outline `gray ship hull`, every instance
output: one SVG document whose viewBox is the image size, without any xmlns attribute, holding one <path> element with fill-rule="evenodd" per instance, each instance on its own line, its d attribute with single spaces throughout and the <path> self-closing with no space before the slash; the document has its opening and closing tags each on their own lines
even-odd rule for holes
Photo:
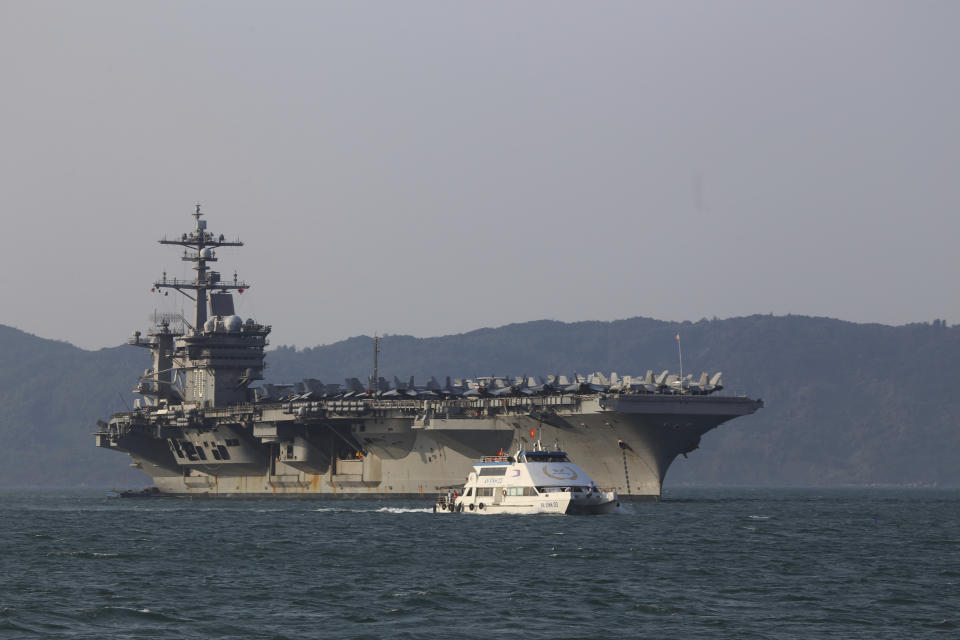
<svg viewBox="0 0 960 640">
<path fill-rule="evenodd" d="M 740 397 L 599 394 L 588 396 L 564 395 L 533 398 L 480 399 L 437 402 L 430 401 L 294 403 L 195 412 L 190 425 L 178 413 L 154 415 L 119 414 L 98 437 L 99 445 L 127 452 L 161 492 L 172 495 L 251 496 L 432 497 L 440 487 L 461 484 L 477 458 L 539 439 L 547 447 L 557 446 L 567 451 L 602 488 L 613 489 L 627 500 L 658 500 L 668 467 L 677 456 L 697 449 L 702 435 L 729 419 L 754 412 L 763 402 Z M 229 459 L 214 460 L 217 447 L 229 450 Z M 187 444 L 205 453 L 189 457 Z"/>
</svg>

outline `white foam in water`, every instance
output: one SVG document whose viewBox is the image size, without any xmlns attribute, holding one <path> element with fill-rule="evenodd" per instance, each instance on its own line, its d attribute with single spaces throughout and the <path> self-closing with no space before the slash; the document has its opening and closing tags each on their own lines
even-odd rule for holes
<svg viewBox="0 0 960 640">
<path fill-rule="evenodd" d="M 422 508 L 407 508 L 383 507 L 376 509 L 353 509 L 329 507 L 321 507 L 314 510 L 318 512 L 347 513 L 393 513 L 397 514 L 402 513 L 429 513 L 433 511 L 432 507 Z"/>
</svg>

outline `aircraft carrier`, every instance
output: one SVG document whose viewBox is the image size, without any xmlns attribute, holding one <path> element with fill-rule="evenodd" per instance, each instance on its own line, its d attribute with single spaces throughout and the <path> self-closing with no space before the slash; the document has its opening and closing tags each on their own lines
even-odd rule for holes
<svg viewBox="0 0 960 640">
<path fill-rule="evenodd" d="M 693 377 L 673 374 L 564 376 L 449 379 L 419 387 L 413 381 L 389 383 L 377 374 L 377 339 L 372 340 L 373 375 L 347 379 L 343 385 L 308 379 L 289 385 L 262 384 L 267 337 L 272 327 L 234 314 L 234 297 L 249 287 L 234 274 L 231 281 L 212 268 L 219 249 L 244 245 L 209 231 L 197 205 L 193 230 L 159 242 L 184 248 L 182 260 L 192 264 L 193 280 L 162 278 L 152 285 L 157 293 L 179 292 L 193 301 L 193 318 L 158 313 L 154 327 L 144 335 L 136 331 L 128 343 L 150 350 L 153 365 L 142 374 L 134 391 L 140 395 L 132 409 L 98 422 L 96 445 L 130 455 L 131 465 L 151 477 L 156 489 L 150 495 L 432 497 L 438 488 L 462 483 L 477 458 L 534 442 L 563 448 L 601 487 L 616 489 L 624 499 L 657 500 L 670 462 L 698 448 L 702 435 L 728 420 L 756 412 L 763 400 L 721 394 L 720 375 Z"/>
</svg>

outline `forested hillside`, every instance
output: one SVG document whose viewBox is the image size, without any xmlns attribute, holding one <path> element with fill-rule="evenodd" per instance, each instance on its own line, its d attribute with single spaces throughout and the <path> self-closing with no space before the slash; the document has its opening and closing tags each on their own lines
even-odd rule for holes
<svg viewBox="0 0 960 640">
<path fill-rule="evenodd" d="M 907 484 L 960 486 L 960 399 L 960 327 L 947 327 L 942 321 L 898 327 L 849 323 L 825 318 L 753 316 L 725 320 L 673 323 L 641 318 L 618 321 L 568 323 L 538 321 L 435 338 L 388 336 L 381 341 L 380 368 L 382 375 L 426 381 L 430 376 L 529 375 L 599 371 L 641 375 L 647 370 L 678 370 L 677 333 L 681 336 L 684 373 L 724 371 L 725 392 L 764 398 L 767 407 L 756 414 L 730 422 L 705 436 L 699 450 L 675 462 L 665 484 L 730 485 L 830 485 Z M 144 476 L 126 469 L 128 458 L 93 447 L 94 422 L 133 401 L 129 390 L 149 363 L 147 351 L 125 346 L 91 352 L 0 326 L 0 486 L 144 485 Z M 372 339 L 360 336 L 330 345 L 303 349 L 281 346 L 268 354 L 268 382 L 292 382 L 308 376 L 338 383 L 346 376 L 366 377 L 372 369 Z"/>
<path fill-rule="evenodd" d="M 136 384 L 137 376 L 150 366 L 146 350 L 127 346 L 88 352 L 63 342 L 42 339 L 5 326 L 0 326 L 0 486 L 108 486 L 116 483 L 143 484 L 143 474 L 128 469 L 129 459 L 95 447 L 93 433 L 96 429 L 96 421 L 124 408 L 134 397 L 130 391 Z"/>
</svg>

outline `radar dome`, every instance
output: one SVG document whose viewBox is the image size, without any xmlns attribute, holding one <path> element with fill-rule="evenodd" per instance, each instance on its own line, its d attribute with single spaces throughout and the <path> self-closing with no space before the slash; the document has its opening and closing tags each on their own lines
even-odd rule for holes
<svg viewBox="0 0 960 640">
<path fill-rule="evenodd" d="M 225 318 L 226 326 L 228 331 L 233 332 L 240 331 L 242 324 L 242 319 L 237 315 L 232 315 Z"/>
<path fill-rule="evenodd" d="M 201 252 L 201 256 L 205 259 L 210 259 L 214 258 L 214 252 L 212 248 L 204 248 Z"/>
<path fill-rule="evenodd" d="M 204 331 L 209 332 L 213 331 L 215 327 L 215 318 L 211 317 L 212 318 L 207 319 L 203 327 Z"/>
</svg>

